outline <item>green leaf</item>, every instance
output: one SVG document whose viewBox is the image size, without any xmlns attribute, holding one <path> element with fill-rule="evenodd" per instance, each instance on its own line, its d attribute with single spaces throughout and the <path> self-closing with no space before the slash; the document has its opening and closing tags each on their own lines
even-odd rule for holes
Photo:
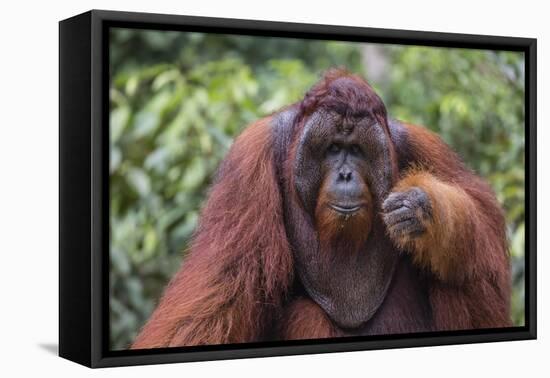
<svg viewBox="0 0 550 378">
<path fill-rule="evenodd" d="M 131 168 L 128 172 L 127 176 L 129 184 L 133 187 L 136 192 L 142 197 L 149 195 L 151 190 L 150 180 L 147 174 L 142 170 L 138 168 Z"/>
</svg>

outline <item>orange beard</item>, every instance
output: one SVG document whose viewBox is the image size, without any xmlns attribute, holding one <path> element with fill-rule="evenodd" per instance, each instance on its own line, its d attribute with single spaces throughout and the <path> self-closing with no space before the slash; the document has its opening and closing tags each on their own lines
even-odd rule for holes
<svg viewBox="0 0 550 378">
<path fill-rule="evenodd" d="M 334 202 L 327 194 L 322 184 L 318 201 L 315 212 L 316 227 L 321 245 L 325 248 L 332 249 L 336 247 L 351 251 L 355 251 L 365 243 L 370 233 L 372 224 L 373 214 L 373 203 L 371 194 L 366 184 L 364 188 L 362 201 L 366 204 L 355 213 L 346 215 L 340 213 L 330 207 L 329 204 Z"/>
</svg>

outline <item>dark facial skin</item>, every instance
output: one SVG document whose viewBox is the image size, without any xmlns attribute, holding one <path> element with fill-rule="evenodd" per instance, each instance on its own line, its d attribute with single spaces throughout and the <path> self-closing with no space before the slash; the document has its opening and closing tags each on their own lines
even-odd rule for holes
<svg viewBox="0 0 550 378">
<path fill-rule="evenodd" d="M 327 178 L 331 181 L 328 191 L 335 195 L 335 200 L 349 201 L 358 200 L 359 194 L 365 184 L 379 205 L 378 209 L 391 188 L 394 173 L 390 155 L 391 143 L 379 124 L 373 118 L 366 116 L 343 115 L 331 110 L 320 110 L 310 116 L 304 127 L 296 157 L 294 176 L 295 186 L 306 210 L 312 214 L 319 195 L 319 189 Z"/>
<path fill-rule="evenodd" d="M 332 143 L 326 151 L 323 163 L 323 173 L 328 183 L 325 188 L 326 194 L 330 201 L 328 205 L 332 209 L 342 215 L 351 215 L 356 213 L 366 206 L 364 193 L 367 190 L 364 177 L 366 170 L 366 166 L 360 146 L 356 144 L 345 141 L 343 137 L 341 140 Z"/>
<path fill-rule="evenodd" d="M 298 275 L 303 286 L 313 300 L 317 302 L 337 325 L 345 329 L 360 327 L 370 319 L 382 302 L 392 277 L 398 254 L 387 237 L 381 216 L 382 203 L 387 196 L 395 180 L 395 170 L 392 164 L 393 145 L 383 127 L 374 118 L 364 114 L 340 113 L 332 109 L 321 109 L 308 117 L 301 132 L 294 162 L 293 183 L 301 204 L 285 203 L 285 213 L 293 227 L 287 230 L 293 245 Z M 331 241 L 326 242 L 327 233 Z M 327 226 L 333 230 L 327 232 Z"/>
</svg>

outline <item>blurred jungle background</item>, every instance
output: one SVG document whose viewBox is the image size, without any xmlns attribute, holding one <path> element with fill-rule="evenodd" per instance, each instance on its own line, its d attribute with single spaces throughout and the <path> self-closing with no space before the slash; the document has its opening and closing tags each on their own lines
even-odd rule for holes
<svg viewBox="0 0 550 378">
<path fill-rule="evenodd" d="M 512 315 L 515 325 L 524 325 L 524 202 L 525 198 L 524 173 L 524 59 L 522 53 L 391 45 L 386 45 L 145 30 L 111 29 L 110 42 L 110 309 L 111 349 L 126 349 L 152 311 L 166 283 L 179 267 L 194 229 L 213 174 L 234 139 L 247 124 L 301 98 L 328 67 L 342 66 L 367 78 L 383 99 L 392 117 L 424 125 L 436 132 L 462 156 L 469 166 L 489 181 L 506 211 L 513 275 Z"/>
</svg>

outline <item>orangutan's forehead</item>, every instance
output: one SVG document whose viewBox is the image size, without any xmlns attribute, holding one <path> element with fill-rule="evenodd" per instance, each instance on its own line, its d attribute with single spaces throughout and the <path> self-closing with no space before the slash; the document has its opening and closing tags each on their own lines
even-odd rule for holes
<svg viewBox="0 0 550 378">
<path fill-rule="evenodd" d="M 336 133 L 350 134 L 355 133 L 360 133 L 365 131 L 376 123 L 376 121 L 368 112 L 354 113 L 350 112 L 344 113 L 337 112 L 332 109 L 323 109 L 316 114 L 318 120 L 317 127 L 323 128 L 327 128 Z"/>
<path fill-rule="evenodd" d="M 300 144 L 306 143 L 311 146 L 322 146 L 330 142 L 353 143 L 357 143 L 361 144 L 368 143 L 375 143 L 385 136 L 380 126 L 374 118 L 369 116 L 342 115 L 336 112 L 323 110 L 319 110 L 310 116 L 303 129 Z"/>
<path fill-rule="evenodd" d="M 327 113 L 332 113 L 335 117 L 339 117 L 342 119 L 352 119 L 356 120 L 373 116 L 372 115 L 372 109 L 369 108 L 366 103 L 362 107 L 353 106 L 340 100 L 335 101 L 328 101 L 323 104 L 322 109 Z"/>
</svg>

